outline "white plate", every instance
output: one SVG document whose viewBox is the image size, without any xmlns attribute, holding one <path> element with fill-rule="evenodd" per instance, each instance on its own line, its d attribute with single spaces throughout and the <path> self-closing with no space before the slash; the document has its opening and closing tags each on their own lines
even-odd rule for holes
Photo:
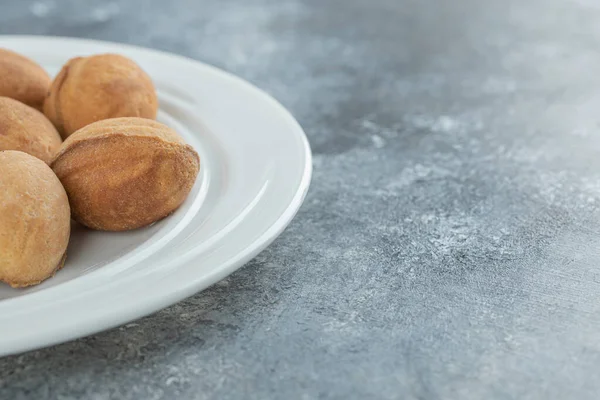
<svg viewBox="0 0 600 400">
<path fill-rule="evenodd" d="M 210 66 L 178 56 L 121 44 L 64 38 L 0 36 L 0 47 L 12 49 L 34 59 L 54 75 L 70 57 L 109 52 L 123 54 L 135 60 L 154 78 L 160 101 L 159 121 L 176 128 L 201 155 L 201 174 L 187 201 L 174 215 L 148 228 L 122 233 L 97 232 L 74 227 L 66 265 L 55 277 L 34 288 L 16 291 L 0 283 L 0 356 L 63 342 L 116 326 L 151 313 L 194 294 L 230 274 L 260 252 L 278 236 L 292 219 L 304 199 L 311 177 L 311 151 L 302 129 L 290 114 L 272 98 L 243 80 Z"/>
</svg>

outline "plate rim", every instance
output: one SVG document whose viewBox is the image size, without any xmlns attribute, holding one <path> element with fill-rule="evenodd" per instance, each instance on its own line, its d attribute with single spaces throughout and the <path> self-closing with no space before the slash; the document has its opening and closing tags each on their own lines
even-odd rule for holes
<svg viewBox="0 0 600 400">
<path fill-rule="evenodd" d="M 138 319 L 163 309 L 207 288 L 240 268 L 270 245 L 286 228 L 298 212 L 309 190 L 313 171 L 311 147 L 305 132 L 291 113 L 271 95 L 248 81 L 232 73 L 201 61 L 175 53 L 125 43 L 83 38 L 37 35 L 0 35 L 0 41 L 45 41 L 70 42 L 95 46 L 119 46 L 124 50 L 141 51 L 170 58 L 187 63 L 197 64 L 216 74 L 232 80 L 243 88 L 251 90 L 268 102 L 272 109 L 285 118 L 291 125 L 291 131 L 302 144 L 304 156 L 304 166 L 299 184 L 287 206 L 277 217 L 273 224 L 242 250 L 215 268 L 207 272 L 202 278 L 185 282 L 175 290 L 165 291 L 160 296 L 149 298 L 138 307 L 127 307 L 118 314 L 92 324 L 88 324 L 75 330 L 41 338 L 33 343 L 19 343 L 8 347 L 0 346 L 0 357 L 45 347 L 65 342 L 117 327 L 131 320 Z M 190 262 L 185 260 L 179 263 L 184 264 Z"/>
</svg>

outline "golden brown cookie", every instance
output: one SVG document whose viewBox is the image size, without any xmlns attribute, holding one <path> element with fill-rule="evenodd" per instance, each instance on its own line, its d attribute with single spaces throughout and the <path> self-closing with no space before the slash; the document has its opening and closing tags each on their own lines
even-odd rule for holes
<svg viewBox="0 0 600 400">
<path fill-rule="evenodd" d="M 5 97 L 0 97 L 0 151 L 5 150 L 16 150 L 24 152 L 34 156 L 47 163 L 49 163 L 60 147 L 62 140 L 59 134 L 52 124 L 41 112 L 18 101 Z"/>
<path fill-rule="evenodd" d="M 113 231 L 130 230 L 148 225 L 170 214 L 180 206 L 188 195 L 193 186 L 199 171 L 200 160 L 193 148 L 185 143 L 177 133 L 168 127 L 155 121 L 139 118 L 119 118 L 100 121 L 89 125 L 71 135 L 63 144 L 51 165 L 67 191 L 72 209 L 73 217 L 82 224 L 94 229 Z"/>
<path fill-rule="evenodd" d="M 158 101 L 153 83 L 149 76 L 133 61 L 123 56 L 112 54 L 104 54 L 87 57 L 78 57 L 70 60 L 62 69 L 52 83 L 50 90 L 44 104 L 44 112 L 57 128 L 64 138 L 81 128 L 91 123 L 105 119 L 121 117 L 138 117 L 155 119 L 158 107 Z"/>
<path fill-rule="evenodd" d="M 37 109 L 41 110 L 47 93 L 50 86 L 51 80 L 46 71 L 39 65 L 30 59 L 12 51 L 5 49 L 0 49 L 0 96 L 12 98 Z"/>
<path fill-rule="evenodd" d="M 0 151 L 0 279 L 14 287 L 23 287 L 37 284 L 50 277 L 63 266 L 70 234 L 70 210 L 67 196 L 60 182 L 48 165 L 37 158 L 19 151 Z"/>
</svg>

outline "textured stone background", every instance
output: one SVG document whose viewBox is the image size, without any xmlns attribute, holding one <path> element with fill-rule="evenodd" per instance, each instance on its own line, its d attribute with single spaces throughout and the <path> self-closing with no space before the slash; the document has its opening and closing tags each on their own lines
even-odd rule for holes
<svg viewBox="0 0 600 400">
<path fill-rule="evenodd" d="M 121 328 L 56 347 L 0 360 L 0 399 L 318 399 L 376 398 L 381 399 L 597 399 L 600 391 L 600 58 L 600 3 L 596 0 L 294 0 L 14 1 L 0 0 L 0 32 L 87 37 L 126 42 L 183 54 L 230 70 L 272 93 L 296 115 L 310 137 L 315 156 L 313 184 L 305 205 L 287 231 L 253 262 L 213 288 L 154 315 Z"/>
</svg>

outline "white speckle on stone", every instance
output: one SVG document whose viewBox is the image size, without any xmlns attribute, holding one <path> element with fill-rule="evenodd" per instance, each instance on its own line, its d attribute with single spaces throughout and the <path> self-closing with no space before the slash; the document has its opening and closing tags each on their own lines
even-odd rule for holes
<svg viewBox="0 0 600 400">
<path fill-rule="evenodd" d="M 175 376 L 171 376 L 166 379 L 165 384 L 168 386 L 170 386 L 174 384 L 179 382 L 179 378 Z"/>
<path fill-rule="evenodd" d="M 443 132 L 448 132 L 454 129 L 458 126 L 458 122 L 454 119 L 448 116 L 441 116 L 435 123 L 433 126 L 434 131 Z"/>
<path fill-rule="evenodd" d="M 412 184 L 419 180 L 431 179 L 431 178 L 435 179 L 449 176 L 452 174 L 447 170 L 438 166 L 432 165 L 431 166 L 419 164 L 414 165 L 404 169 L 399 175 L 399 176 L 386 186 L 386 189 L 391 192 L 395 192 L 399 189 L 403 188 Z"/>
<path fill-rule="evenodd" d="M 382 148 L 384 147 L 386 143 L 384 139 L 380 136 L 376 134 L 375 134 L 371 136 L 371 139 L 375 148 Z"/>
<path fill-rule="evenodd" d="M 113 18 L 116 15 L 120 13 L 120 8 L 118 4 L 114 3 L 109 3 L 105 5 L 94 9 L 91 14 L 92 19 L 97 22 L 106 22 Z"/>
<path fill-rule="evenodd" d="M 139 326 L 139 324 L 135 323 L 131 323 L 124 326 L 127 328 L 133 328 Z"/>
<path fill-rule="evenodd" d="M 447 133 L 460 129 L 462 124 L 460 120 L 446 115 L 439 116 L 419 115 L 415 115 L 411 116 L 408 116 L 407 123 L 419 129 L 427 129 L 434 132 L 441 133 Z"/>
<path fill-rule="evenodd" d="M 379 125 L 372 121 L 367 119 L 361 121 L 361 124 L 363 128 L 369 131 L 376 131 L 381 128 L 379 126 Z"/>
<path fill-rule="evenodd" d="M 31 3 L 29 7 L 30 12 L 35 16 L 39 18 L 43 18 L 46 17 L 55 6 L 54 2 L 50 1 L 36 1 L 38 2 Z"/>
<path fill-rule="evenodd" d="M 428 224 L 436 219 L 436 216 L 433 214 L 422 214 L 420 218 L 422 223 Z M 414 243 L 413 241 L 413 245 L 416 245 L 415 241 Z"/>
<path fill-rule="evenodd" d="M 360 126 L 366 133 L 378 136 L 382 139 L 386 138 L 390 139 L 394 138 L 398 136 L 399 127 L 394 126 L 391 128 L 380 125 L 374 121 L 368 118 L 367 118 L 360 121 Z"/>
<path fill-rule="evenodd" d="M 600 182 L 597 178 L 593 177 L 592 178 L 588 177 L 585 177 L 581 178 L 581 190 L 585 192 L 586 193 L 590 194 L 595 198 L 597 198 L 600 194 Z"/>
</svg>

